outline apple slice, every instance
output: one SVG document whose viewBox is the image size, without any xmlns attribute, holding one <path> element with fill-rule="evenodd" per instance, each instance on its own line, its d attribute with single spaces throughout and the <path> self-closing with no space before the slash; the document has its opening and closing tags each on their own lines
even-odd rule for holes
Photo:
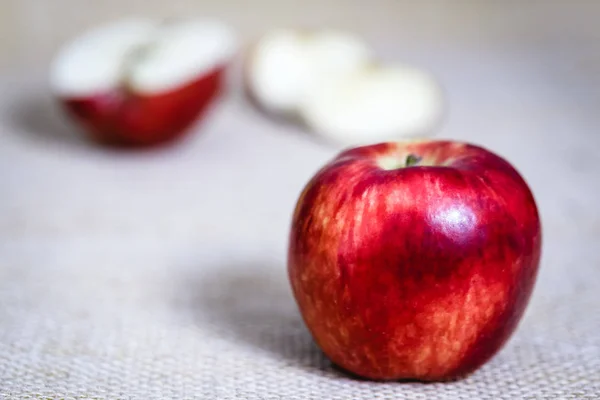
<svg viewBox="0 0 600 400">
<path fill-rule="evenodd" d="M 69 113 L 91 133 L 92 137 L 101 142 L 132 146 L 154 145 L 172 140 L 182 135 L 201 115 L 221 91 L 227 66 L 236 51 L 236 42 L 233 32 L 221 22 L 211 20 L 187 19 L 161 23 L 142 18 L 130 18 L 90 30 L 61 49 L 51 66 L 50 85 L 53 92 Z"/>
<path fill-rule="evenodd" d="M 305 100 L 300 107 L 300 114 L 306 125 L 317 134 L 332 142 L 347 146 L 360 145 L 396 140 L 407 137 L 424 136 L 431 134 L 442 119 L 444 108 L 443 93 L 441 88 L 433 77 L 420 69 L 401 65 L 381 65 L 372 63 L 347 74 L 325 81 L 307 93 Z"/>
<path fill-rule="evenodd" d="M 273 31 L 262 37 L 251 50 L 246 67 L 246 88 L 251 98 L 263 109 L 271 114 L 278 115 L 294 116 L 308 93 L 323 82 L 352 71 L 370 59 L 371 51 L 368 45 L 358 37 L 348 32 L 329 30 L 300 31 L 283 29 Z"/>
</svg>

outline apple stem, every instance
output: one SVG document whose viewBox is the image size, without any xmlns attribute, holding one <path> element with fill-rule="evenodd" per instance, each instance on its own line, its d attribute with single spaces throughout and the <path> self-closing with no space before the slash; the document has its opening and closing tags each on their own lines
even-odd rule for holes
<svg viewBox="0 0 600 400">
<path fill-rule="evenodd" d="M 405 167 L 411 167 L 417 165 L 422 159 L 423 158 L 413 154 L 409 154 L 406 158 L 405 165 Z"/>
</svg>

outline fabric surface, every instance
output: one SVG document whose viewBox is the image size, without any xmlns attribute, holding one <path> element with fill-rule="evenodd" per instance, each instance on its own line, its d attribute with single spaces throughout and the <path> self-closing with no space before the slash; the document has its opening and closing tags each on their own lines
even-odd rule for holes
<svg viewBox="0 0 600 400">
<path fill-rule="evenodd" d="M 442 384 L 376 383 L 354 379 L 335 369 L 315 346 L 296 309 L 286 277 L 285 260 L 289 223 L 296 198 L 311 175 L 338 151 L 294 127 L 268 120 L 235 94 L 218 104 L 187 140 L 169 148 L 138 153 L 108 151 L 88 145 L 62 117 L 47 95 L 42 73 L 0 76 L 0 399 L 266 399 L 273 400 L 344 399 L 600 399 L 600 210 L 600 145 L 596 64 L 580 63 L 573 75 L 570 44 L 563 46 L 560 59 L 542 45 L 538 53 L 485 52 L 426 55 L 446 86 L 451 109 L 440 136 L 471 141 L 488 147 L 510 160 L 529 182 L 538 201 L 544 230 L 543 255 L 539 278 L 526 315 L 508 344 L 485 366 L 463 381 Z"/>
</svg>

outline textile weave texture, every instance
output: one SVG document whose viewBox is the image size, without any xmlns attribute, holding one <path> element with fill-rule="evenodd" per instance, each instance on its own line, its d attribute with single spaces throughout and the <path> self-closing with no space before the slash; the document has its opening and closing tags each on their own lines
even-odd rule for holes
<svg viewBox="0 0 600 400">
<path fill-rule="evenodd" d="M 286 276 L 286 244 L 292 210 L 302 188 L 315 171 L 339 151 L 298 129 L 266 119 L 236 94 L 216 106 L 186 140 L 169 148 L 139 153 L 113 152 L 89 145 L 62 116 L 42 89 L 44 82 L 20 73 L 0 81 L 0 399 L 225 399 L 278 400 L 418 399 L 429 400 L 600 399 L 600 284 L 599 145 L 597 109 L 591 101 L 574 101 L 569 95 L 585 93 L 586 83 L 572 80 L 565 85 L 544 73 L 543 53 L 515 59 L 492 53 L 485 57 L 462 55 L 460 67 L 441 56 L 431 64 L 443 65 L 452 113 L 439 136 L 480 143 L 513 162 L 530 184 L 540 207 L 544 232 L 542 264 L 532 300 L 514 336 L 496 357 L 466 380 L 444 384 L 376 383 L 354 379 L 335 369 L 313 343 L 296 308 Z"/>
</svg>

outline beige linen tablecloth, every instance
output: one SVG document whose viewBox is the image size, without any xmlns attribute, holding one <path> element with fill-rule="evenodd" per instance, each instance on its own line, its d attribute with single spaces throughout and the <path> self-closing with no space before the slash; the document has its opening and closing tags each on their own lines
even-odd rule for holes
<svg viewBox="0 0 600 400">
<path fill-rule="evenodd" d="M 483 145 L 503 155 L 519 169 L 530 184 L 539 203 L 544 229 L 543 260 L 537 285 L 525 317 L 509 344 L 488 364 L 464 381 L 444 384 L 374 383 L 353 379 L 334 369 L 315 347 L 297 312 L 286 278 L 285 257 L 290 216 L 299 191 L 314 172 L 338 151 L 296 128 L 270 121 L 250 107 L 236 91 L 225 98 L 186 140 L 173 147 L 141 153 L 113 152 L 89 145 L 58 112 L 47 93 L 45 76 L 48 59 L 60 41 L 92 22 L 111 18 L 147 5 L 154 16 L 170 6 L 161 2 L 101 1 L 108 9 L 87 2 L 15 0 L 2 3 L 2 67 L 0 77 L 0 399 L 300 399 L 600 399 L 600 156 L 598 2 L 504 2 L 503 6 L 482 2 L 431 2 L 418 5 L 400 1 L 300 3 L 284 2 L 173 2 L 173 10 L 206 11 L 228 19 L 250 35 L 270 26 L 314 21 L 355 28 L 373 41 L 383 58 L 410 62 L 432 70 L 443 82 L 449 98 L 449 113 L 439 137 L 467 140 Z M 259 10 L 257 15 L 243 11 L 252 6 Z"/>
</svg>

